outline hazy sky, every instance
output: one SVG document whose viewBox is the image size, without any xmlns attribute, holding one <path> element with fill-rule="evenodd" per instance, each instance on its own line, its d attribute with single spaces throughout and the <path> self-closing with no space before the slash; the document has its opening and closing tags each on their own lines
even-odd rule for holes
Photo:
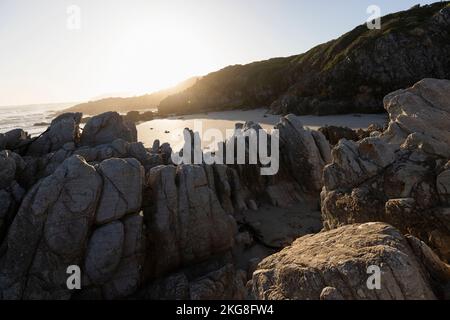
<svg viewBox="0 0 450 320">
<path fill-rule="evenodd" d="M 369 5 L 375 4 L 381 7 L 383 15 L 408 8 L 417 3 L 427 4 L 434 1 L 404 0 L 346 0 L 336 1 L 326 0 L 104 0 L 0 0 L 0 105 L 10 105 L 87 100 L 104 94 L 143 93 L 170 86 L 191 76 L 205 74 L 231 64 L 245 63 L 277 56 L 286 56 L 301 53 L 318 44 L 333 39 L 366 21 L 369 15 L 365 12 Z M 81 9 L 80 29 L 76 28 L 76 11 L 67 11 L 72 4 Z"/>
</svg>

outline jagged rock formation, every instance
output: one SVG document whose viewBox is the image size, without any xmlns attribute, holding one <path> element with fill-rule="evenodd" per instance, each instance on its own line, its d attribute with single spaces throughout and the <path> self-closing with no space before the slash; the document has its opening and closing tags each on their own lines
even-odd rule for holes
<svg viewBox="0 0 450 320">
<path fill-rule="evenodd" d="M 279 169 L 276 174 L 267 176 L 261 175 L 261 169 L 265 167 L 260 163 L 258 158 L 257 164 L 250 164 L 250 159 L 248 143 L 250 134 L 255 133 L 259 142 L 259 130 L 263 129 L 257 124 L 250 122 L 238 128 L 246 139 L 246 146 L 245 154 L 246 164 L 230 166 L 236 170 L 228 174 L 232 176 L 236 174 L 240 178 L 241 184 L 233 189 L 241 189 L 240 193 L 247 203 L 251 200 L 268 199 L 273 206 L 288 207 L 293 204 L 302 201 L 314 203 L 319 200 L 317 196 L 322 187 L 322 171 L 325 165 L 331 161 L 331 152 L 329 144 L 322 133 L 304 128 L 299 118 L 294 115 L 287 115 L 273 128 L 278 130 L 279 140 Z M 225 144 L 236 145 L 238 139 L 236 135 Z M 270 153 L 271 138 L 269 135 L 268 139 L 268 153 Z M 235 163 L 237 163 L 237 157 L 235 153 Z M 227 151 L 227 145 L 223 148 Z"/>
<path fill-rule="evenodd" d="M 450 80 L 441 80 L 425 79 L 409 89 L 397 91 L 389 95 L 384 99 L 385 107 L 391 117 L 388 129 L 377 137 L 370 137 L 357 142 L 342 140 L 333 151 L 333 163 L 324 169 L 324 189 L 322 193 L 322 213 L 325 225 L 329 229 L 348 224 L 375 221 L 385 221 L 395 226 L 403 232 L 412 234 L 424 241 L 431 247 L 447 262 L 450 258 L 450 228 L 448 194 L 448 173 L 450 154 Z"/>
<path fill-rule="evenodd" d="M 191 165 L 182 165 L 177 168 L 173 166 L 162 166 L 153 168 L 148 174 L 148 185 L 150 189 L 150 198 L 146 200 L 152 205 L 145 212 L 151 244 L 148 257 L 151 276 L 156 277 L 181 267 L 201 262 L 214 255 L 225 252 L 231 249 L 237 229 L 235 220 L 224 211 L 210 182 L 207 171 L 212 170 L 201 166 Z"/>
<path fill-rule="evenodd" d="M 24 131 L 16 130 L 0 137 L 0 147 L 14 147 L 14 151 L 0 150 L 0 299 L 247 299 L 246 282 L 253 278 L 252 293 L 255 298 L 332 299 L 367 298 L 396 298 L 421 299 L 448 298 L 450 274 L 448 262 L 450 185 L 449 128 L 450 81 L 426 79 L 411 88 L 388 95 L 384 102 L 392 120 L 386 132 L 375 132 L 360 142 L 341 140 L 330 154 L 330 145 L 322 133 L 305 129 L 295 115 L 287 115 L 275 128 L 279 130 L 267 138 L 268 149 L 276 144 L 275 137 L 279 136 L 279 171 L 273 176 L 261 176 L 261 171 L 269 166 L 260 156 L 250 162 L 251 138 L 261 141 L 260 126 L 252 122 L 237 125 L 235 135 L 222 144 L 225 159 L 243 133 L 245 144 L 245 164 L 172 164 L 170 145 L 156 141 L 149 150 L 132 137 L 136 127 L 115 113 L 107 113 L 91 119 L 82 133 L 79 127 L 80 114 L 60 115 L 40 138 L 30 138 Z M 367 266 L 378 263 L 383 271 L 382 290 L 374 292 L 363 288 Z M 81 290 L 70 290 L 67 285 L 67 267 L 78 266 L 81 271 Z M 323 227 L 319 210 L 319 191 L 322 197 L 322 216 L 325 228 L 334 230 L 317 234 Z M 353 223 L 384 220 L 395 227 L 379 223 L 359 225 Z M 195 133 L 188 131 L 186 137 L 198 137 Z"/>
<path fill-rule="evenodd" d="M 291 246 L 286 248 L 280 252 L 267 258 L 259 264 L 258 269 L 253 275 L 252 284 L 252 293 L 256 299 L 277 299 L 350 300 L 355 299 L 359 300 L 368 299 L 373 300 L 436 299 L 435 293 L 429 283 L 429 274 L 421 259 L 415 256 L 414 250 L 429 252 L 429 248 L 424 245 L 418 249 L 417 245 L 413 248 L 400 232 L 388 225 L 379 223 L 345 226 L 334 230 L 300 238 Z M 381 272 L 379 289 L 371 290 L 368 285 L 369 276 L 368 269 L 371 265 L 379 267 Z M 426 260 L 432 265 L 433 261 L 437 262 L 436 268 L 442 268 L 440 274 L 449 274 L 450 267 L 437 260 L 433 260 L 434 256 L 430 255 Z"/>
<path fill-rule="evenodd" d="M 143 185 L 143 169 L 135 159 L 127 160 L 113 159 L 102 162 L 97 169 L 86 163 L 84 159 L 78 156 L 72 156 L 63 162 L 54 173 L 38 182 L 27 194 L 8 232 L 7 238 L 2 249 L 4 253 L 0 261 L 0 291 L 3 299 L 66 299 L 71 297 L 72 293 L 66 286 L 67 268 L 72 265 L 81 266 L 85 260 L 86 280 L 83 285 L 90 291 L 92 285 L 104 285 L 98 297 L 113 298 L 126 297 L 134 292 L 140 283 L 143 251 L 145 244 L 143 233 L 143 218 L 138 215 Z M 124 179 L 120 166 L 131 166 L 137 179 Z M 111 199 L 115 192 L 123 192 L 123 182 L 134 192 L 121 194 Z M 104 212 L 108 207 L 110 216 L 106 217 Z M 107 224 L 96 227 L 95 223 Z M 121 183 L 116 182 L 121 179 Z"/>
<path fill-rule="evenodd" d="M 369 113 L 382 111 L 382 100 L 385 95 L 397 89 L 408 87 L 420 80 L 429 77 L 444 79 L 450 78 L 450 9 L 449 2 L 442 2 L 429 5 L 415 7 L 406 11 L 392 14 L 382 17 L 381 30 L 371 30 L 364 24 L 337 39 L 318 46 L 301 55 L 284 58 L 279 58 L 242 65 L 231 66 L 205 76 L 189 89 L 164 99 L 159 106 L 159 112 L 164 114 L 179 113 L 192 113 L 207 111 L 232 110 L 238 108 L 256 108 L 267 105 L 274 113 L 289 114 L 332 114 L 356 112 Z"/>
<path fill-rule="evenodd" d="M 260 178 L 261 165 L 172 165 L 171 160 L 172 147 L 156 141 L 150 150 L 135 141 L 135 127 L 116 113 L 110 112 L 89 119 L 82 133 L 80 128 L 81 114 L 64 114 L 55 119 L 45 133 L 36 138 L 30 138 L 24 131 L 16 130 L 1 137 L 2 147 L 13 147 L 18 153 L 1 151 L 0 231 L 0 298 L 5 299 L 114 299 L 132 297 L 138 298 L 243 299 L 247 295 L 245 284 L 260 260 L 298 237 L 321 229 L 320 214 L 316 207 L 310 210 L 303 207 L 311 203 L 318 206 L 318 191 L 321 187 L 320 174 L 330 155 L 329 144 L 322 135 L 305 129 L 295 116 L 288 116 L 278 125 L 283 153 L 280 173 L 272 177 Z M 69 266 L 79 266 L 82 274 L 81 290 L 69 290 L 66 284 Z M 308 166 L 308 170 L 301 171 L 293 157 L 294 151 Z M 261 129 L 257 124 L 248 123 L 241 127 L 248 133 L 250 129 Z M 268 218 L 273 230 L 262 225 Z M 277 216 L 271 217 L 272 210 L 277 210 Z"/>
</svg>

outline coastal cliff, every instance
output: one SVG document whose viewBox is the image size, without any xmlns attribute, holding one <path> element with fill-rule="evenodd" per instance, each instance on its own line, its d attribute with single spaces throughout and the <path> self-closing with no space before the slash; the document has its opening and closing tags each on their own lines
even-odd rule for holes
<svg viewBox="0 0 450 320">
<path fill-rule="evenodd" d="M 286 114 L 293 113 L 298 115 L 309 114 L 324 115 L 356 112 L 361 113 L 374 113 L 383 111 L 382 99 L 388 93 L 411 85 L 424 78 L 450 79 L 450 9 L 449 2 L 440 2 L 392 14 L 382 17 L 381 30 L 370 30 L 364 24 L 336 39 L 318 46 L 303 54 L 284 58 L 276 58 L 244 65 L 231 66 L 205 76 L 193 86 L 182 92 L 172 95 L 161 101 L 159 108 L 160 114 L 189 114 L 201 112 L 248 108 L 269 107 L 273 113 Z"/>
</svg>

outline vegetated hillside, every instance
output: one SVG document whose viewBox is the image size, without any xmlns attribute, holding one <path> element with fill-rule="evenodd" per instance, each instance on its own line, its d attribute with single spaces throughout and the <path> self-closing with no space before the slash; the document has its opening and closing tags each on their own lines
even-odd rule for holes
<svg viewBox="0 0 450 320">
<path fill-rule="evenodd" d="M 322 115 L 354 112 L 369 113 L 382 111 L 382 98 L 388 93 L 401 88 L 407 87 L 424 78 L 450 78 L 450 1 L 419 7 L 382 17 L 382 30 L 369 30 L 365 23 L 337 39 L 318 46 L 303 54 L 284 58 L 277 58 L 245 65 L 235 65 L 207 75 L 190 88 L 178 94 L 167 97 L 160 103 L 159 110 L 161 114 L 188 113 L 244 108 L 269 107 L 276 113 L 317 114 Z"/>
<path fill-rule="evenodd" d="M 107 98 L 95 101 L 89 101 L 89 102 L 77 105 L 65 110 L 69 112 L 81 112 L 90 115 L 95 115 L 110 111 L 123 112 L 156 108 L 163 99 L 169 96 L 183 91 L 195 84 L 200 78 L 198 77 L 193 77 L 171 88 L 140 96 L 124 98 L 116 97 Z"/>
</svg>

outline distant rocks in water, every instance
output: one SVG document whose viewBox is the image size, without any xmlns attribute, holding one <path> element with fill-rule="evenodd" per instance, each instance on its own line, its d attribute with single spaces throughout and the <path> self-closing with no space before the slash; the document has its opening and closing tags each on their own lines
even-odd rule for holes
<svg viewBox="0 0 450 320">
<path fill-rule="evenodd" d="M 109 112 L 90 118 L 82 129 L 82 113 L 66 113 L 55 118 L 43 135 L 33 138 L 20 129 L 0 135 L 0 299 L 247 299 L 442 299 L 450 297 L 449 243 L 450 183 L 450 80 L 425 79 L 411 88 L 391 93 L 384 101 L 391 120 L 387 129 L 372 127 L 360 141 L 346 129 L 328 128 L 322 132 L 306 129 L 296 115 L 286 115 L 276 126 L 279 136 L 279 171 L 273 176 L 262 176 L 260 170 L 268 167 L 258 157 L 254 163 L 249 160 L 249 136 L 245 138 L 245 164 L 173 164 L 171 145 L 157 139 L 149 149 L 137 140 L 135 122 L 115 112 Z M 67 267 L 78 265 L 82 271 L 81 290 L 72 291 L 67 288 Z M 374 291 L 367 286 L 368 267 L 380 267 L 382 289 Z M 258 140 L 259 123 L 246 122 L 235 127 L 248 134 L 255 130 Z M 227 151 L 239 138 L 237 132 L 221 145 Z M 267 144 L 275 143 L 274 136 L 268 135 Z M 199 135 L 187 130 L 191 138 Z"/>
<path fill-rule="evenodd" d="M 35 123 L 33 126 L 37 127 L 48 126 L 50 125 L 50 123 L 44 122 L 38 122 L 40 123 Z"/>
</svg>

